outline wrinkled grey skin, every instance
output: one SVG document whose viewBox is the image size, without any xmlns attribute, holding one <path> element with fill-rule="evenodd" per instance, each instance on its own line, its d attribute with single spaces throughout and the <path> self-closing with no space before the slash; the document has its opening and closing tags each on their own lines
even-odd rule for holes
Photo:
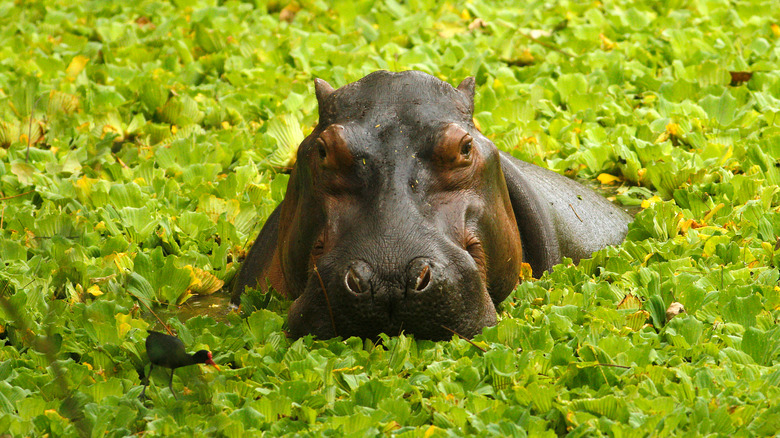
<svg viewBox="0 0 780 438">
<path fill-rule="evenodd" d="M 272 286 L 293 301 L 288 318 L 289 333 L 296 338 L 310 333 L 322 338 L 357 336 L 372 338 L 383 332 L 393 335 L 403 332 L 430 339 L 447 339 L 455 332 L 469 338 L 496 322 L 496 307 L 516 286 L 523 261 L 530 264 L 536 277 L 568 256 L 576 262 L 605 246 L 622 242 L 631 217 L 589 189 L 553 172 L 516 159 L 504 153 L 478 131 L 472 122 L 474 78 L 465 79 L 457 88 L 424 73 L 412 71 L 397 73 L 378 71 L 336 90 L 322 80 L 315 81 L 321 120 L 300 146 L 285 198 L 268 219 L 237 276 L 231 301 L 237 305 L 245 288 Z"/>
</svg>

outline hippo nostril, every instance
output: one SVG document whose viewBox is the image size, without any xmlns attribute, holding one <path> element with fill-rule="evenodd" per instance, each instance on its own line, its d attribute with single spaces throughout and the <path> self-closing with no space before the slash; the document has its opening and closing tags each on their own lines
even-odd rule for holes
<svg viewBox="0 0 780 438">
<path fill-rule="evenodd" d="M 434 277 L 435 273 L 435 267 L 430 259 L 424 257 L 420 257 L 413 260 L 409 265 L 407 269 L 407 290 L 411 292 L 422 292 L 430 289 L 431 285 L 436 281 Z"/>
<path fill-rule="evenodd" d="M 370 281 L 372 275 L 372 270 L 370 266 L 361 260 L 354 260 L 349 266 L 344 278 L 344 283 L 347 289 L 356 295 L 369 293 L 372 289 Z"/>
<path fill-rule="evenodd" d="M 353 293 L 358 294 L 362 293 L 359 280 L 357 277 L 357 275 L 351 267 L 347 273 L 345 279 L 346 284 L 348 289 L 350 289 Z"/>
<path fill-rule="evenodd" d="M 423 267 L 423 268 L 418 277 L 416 281 L 415 288 L 416 290 L 421 291 L 425 289 L 429 285 L 430 281 L 430 269 L 428 265 Z"/>
</svg>

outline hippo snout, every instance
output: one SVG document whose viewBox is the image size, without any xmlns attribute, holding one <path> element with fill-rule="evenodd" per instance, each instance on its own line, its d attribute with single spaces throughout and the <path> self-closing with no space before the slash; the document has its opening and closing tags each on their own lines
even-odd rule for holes
<svg viewBox="0 0 780 438">
<path fill-rule="evenodd" d="M 477 266 L 465 250 L 458 250 L 460 258 L 449 254 L 417 256 L 400 263 L 381 263 L 389 258 L 382 257 L 373 262 L 355 258 L 345 264 L 343 254 L 324 257 L 320 261 L 315 280 L 310 280 L 306 292 L 294 302 L 290 312 L 289 327 L 294 336 L 312 333 L 319 337 L 354 336 L 373 338 L 384 332 L 393 335 L 403 332 L 430 339 L 447 339 L 453 335 L 448 329 L 469 337 L 475 335 L 483 326 L 495 324 L 495 310 L 488 296 Z"/>
<path fill-rule="evenodd" d="M 409 262 L 406 270 L 404 295 L 411 293 L 422 293 L 434 289 L 439 281 L 437 277 L 440 272 L 434 268 L 435 264 L 431 259 L 424 257 L 418 257 Z M 344 285 L 348 291 L 357 296 L 370 293 L 372 296 L 383 295 L 381 286 L 376 288 L 372 285 L 381 285 L 381 280 L 373 278 L 374 272 L 370 264 L 362 260 L 355 260 L 347 269 L 344 278 Z"/>
</svg>

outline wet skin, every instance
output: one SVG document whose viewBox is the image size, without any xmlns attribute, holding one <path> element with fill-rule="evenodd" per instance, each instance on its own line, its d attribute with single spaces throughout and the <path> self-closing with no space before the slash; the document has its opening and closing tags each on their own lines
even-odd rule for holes
<svg viewBox="0 0 780 438">
<path fill-rule="evenodd" d="M 315 85 L 320 111 L 320 122 L 300 146 L 284 200 L 270 216 L 249 253 L 234 284 L 232 302 L 237 305 L 245 288 L 271 286 L 293 301 L 288 320 L 290 334 L 296 338 L 311 333 L 322 338 L 407 333 L 427 339 L 446 339 L 456 332 L 469 338 L 496 322 L 496 307 L 517 285 L 522 261 L 530 264 L 536 277 L 559 262 L 563 256 L 578 260 L 607 245 L 621 243 L 626 233 L 629 216 L 589 189 L 558 174 L 518 160 L 500 151 L 472 124 L 474 81 L 469 77 L 456 88 L 429 75 L 413 71 L 398 73 L 379 71 L 336 90 L 320 79 Z"/>
</svg>

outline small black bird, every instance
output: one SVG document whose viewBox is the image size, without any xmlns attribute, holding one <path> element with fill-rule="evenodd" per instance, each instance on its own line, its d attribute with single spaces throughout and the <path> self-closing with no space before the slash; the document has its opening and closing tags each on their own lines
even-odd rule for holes
<svg viewBox="0 0 780 438">
<path fill-rule="evenodd" d="M 140 397 L 142 400 L 145 396 L 145 390 L 149 382 L 152 370 L 155 365 L 171 369 L 171 375 L 169 383 L 169 388 L 176 399 L 177 397 L 172 387 L 173 376 L 175 369 L 180 367 L 203 363 L 213 366 L 219 370 L 218 366 L 212 359 L 212 353 L 207 350 L 201 350 L 193 354 L 187 354 L 184 343 L 176 337 L 154 331 L 148 330 L 149 334 L 145 342 L 147 352 L 150 362 L 150 369 Z"/>
</svg>

